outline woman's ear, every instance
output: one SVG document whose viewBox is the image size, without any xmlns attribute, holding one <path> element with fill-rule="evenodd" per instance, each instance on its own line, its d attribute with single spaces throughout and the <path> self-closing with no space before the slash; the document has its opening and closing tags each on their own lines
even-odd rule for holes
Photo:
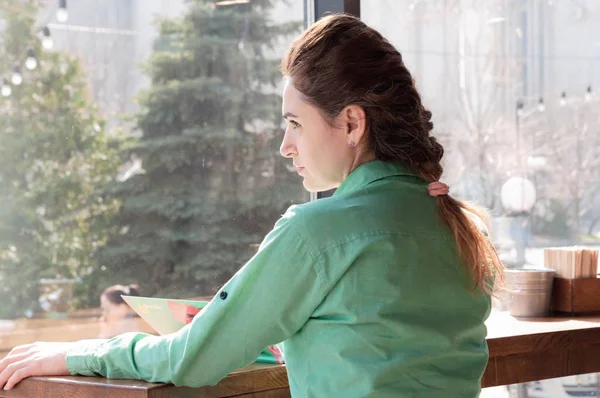
<svg viewBox="0 0 600 398">
<path fill-rule="evenodd" d="M 353 142 L 357 145 L 360 145 L 365 138 L 366 126 L 366 114 L 363 108 L 358 105 L 354 104 L 348 106 L 343 109 L 342 114 L 346 128 L 346 132 L 348 140 Z"/>
</svg>

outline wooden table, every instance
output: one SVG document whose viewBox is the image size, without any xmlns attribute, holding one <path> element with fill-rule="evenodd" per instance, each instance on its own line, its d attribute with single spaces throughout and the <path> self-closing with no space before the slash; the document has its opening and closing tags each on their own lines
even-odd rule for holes
<svg viewBox="0 0 600 398">
<path fill-rule="evenodd" d="M 487 322 L 488 330 L 488 344 L 490 355 L 488 366 L 482 380 L 482 386 L 487 387 L 525 382 L 572 375 L 600 372 L 600 316 L 535 318 L 517 319 L 504 312 L 493 313 Z"/>
<path fill-rule="evenodd" d="M 497 386 L 571 375 L 600 372 L 600 316 L 570 318 L 564 317 L 516 319 L 503 312 L 494 312 L 488 321 L 488 340 L 490 359 L 482 381 L 482 387 Z M 289 397 L 286 369 L 281 365 L 254 364 L 229 375 L 215 387 L 192 388 L 180 388 L 169 385 L 123 380 L 108 380 L 100 378 L 80 377 L 32 378 L 25 380 L 15 389 L 7 392 L 0 390 L 0 397 L 83 397 L 142 398 L 208 397 L 269 398 Z"/>
</svg>

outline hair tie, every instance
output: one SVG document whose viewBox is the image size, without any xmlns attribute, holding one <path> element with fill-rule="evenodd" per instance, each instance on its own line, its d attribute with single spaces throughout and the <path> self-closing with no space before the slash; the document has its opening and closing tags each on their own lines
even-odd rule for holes
<svg viewBox="0 0 600 398">
<path fill-rule="evenodd" d="M 435 197 L 443 195 L 447 195 L 449 192 L 449 187 L 447 184 L 438 181 L 434 182 L 433 182 L 428 185 L 428 190 L 430 195 Z"/>
</svg>

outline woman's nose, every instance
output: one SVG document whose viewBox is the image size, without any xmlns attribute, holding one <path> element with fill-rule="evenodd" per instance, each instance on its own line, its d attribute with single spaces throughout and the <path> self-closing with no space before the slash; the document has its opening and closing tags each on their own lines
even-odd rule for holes
<svg viewBox="0 0 600 398">
<path fill-rule="evenodd" d="M 288 158 L 292 158 L 297 155 L 297 149 L 289 131 L 289 129 L 287 129 L 284 135 L 281 146 L 280 147 L 280 153 L 283 157 Z"/>
</svg>

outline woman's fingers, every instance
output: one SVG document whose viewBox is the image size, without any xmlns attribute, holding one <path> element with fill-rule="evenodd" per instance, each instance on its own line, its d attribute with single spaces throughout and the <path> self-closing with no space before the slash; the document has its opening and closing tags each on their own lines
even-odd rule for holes
<svg viewBox="0 0 600 398">
<path fill-rule="evenodd" d="M 28 357 L 28 352 L 26 351 L 19 351 L 13 352 L 14 350 L 13 349 L 6 357 L 0 361 L 0 374 L 12 363 L 20 361 Z M 2 380 L 1 377 L 0 380 Z"/>
<path fill-rule="evenodd" d="M 9 355 L 11 354 L 15 354 L 22 353 L 28 351 L 38 343 L 31 343 L 29 344 L 21 345 L 13 348 L 10 352 Z"/>
<path fill-rule="evenodd" d="M 9 390 L 13 388 L 15 384 L 16 384 L 25 378 L 33 375 L 32 371 L 32 367 L 26 364 L 22 365 L 24 366 L 18 368 L 10 377 L 6 383 L 4 387 L 5 390 Z"/>
<path fill-rule="evenodd" d="M 5 390 L 10 389 L 24 378 L 32 376 L 47 376 L 68 375 L 69 373 L 66 364 L 66 354 L 71 345 L 70 343 L 36 343 L 27 346 L 17 347 L 5 358 L 0 363 L 0 389 L 3 385 Z"/>
<path fill-rule="evenodd" d="M 5 390 L 9 389 L 7 383 L 18 371 L 27 367 L 28 362 L 26 356 L 24 359 L 18 360 L 11 363 L 6 366 L 0 373 L 0 389 L 2 386 Z M 13 382 L 13 384 L 17 382 Z"/>
</svg>

